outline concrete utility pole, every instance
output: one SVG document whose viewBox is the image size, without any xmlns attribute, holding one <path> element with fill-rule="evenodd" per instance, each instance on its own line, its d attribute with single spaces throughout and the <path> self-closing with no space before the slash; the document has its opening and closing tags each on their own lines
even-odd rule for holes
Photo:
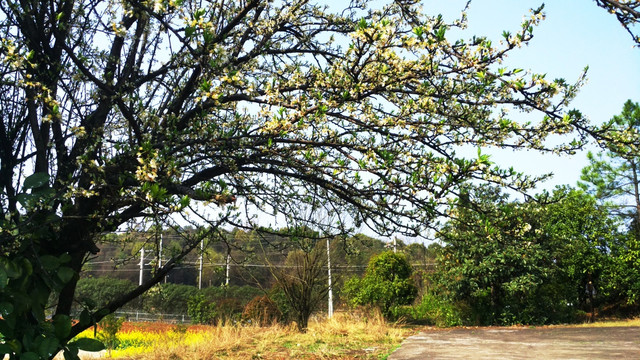
<svg viewBox="0 0 640 360">
<path fill-rule="evenodd" d="M 158 256 L 158 269 L 160 269 L 162 268 L 163 254 L 162 256 L 163 246 L 163 235 L 161 232 L 160 237 L 159 247 Z M 168 275 L 165 275 L 163 281 L 166 285 Z"/>
<path fill-rule="evenodd" d="M 198 289 L 201 289 L 202 287 L 202 282 L 203 264 L 203 260 L 204 244 L 204 240 L 201 240 L 200 252 L 199 261 L 199 274 Z"/>
<path fill-rule="evenodd" d="M 330 257 L 330 240 L 331 239 L 327 238 L 327 257 L 328 279 L 328 316 L 330 319 L 333 315 L 333 306 L 332 285 L 331 262 Z"/>
<path fill-rule="evenodd" d="M 226 273 L 225 282 L 225 286 L 228 286 L 229 284 L 230 265 L 230 250 L 229 246 L 227 250 L 226 263 Z"/>
<path fill-rule="evenodd" d="M 158 268 L 159 270 L 162 266 L 162 258 L 163 240 L 163 236 L 164 235 L 160 234 L 159 248 L 158 253 L 158 258 L 157 265 L 158 263 Z"/>
<path fill-rule="evenodd" d="M 144 269 L 144 251 L 145 253 L 144 246 L 140 248 L 140 259 L 139 268 L 140 266 L 139 275 L 139 285 L 140 287 L 143 283 Z"/>
<path fill-rule="evenodd" d="M 162 268 L 162 259 L 163 241 L 163 235 L 161 232 L 160 237 L 158 253 L 158 260 L 157 262 L 158 270 Z M 166 275 L 163 280 L 164 280 L 164 283 L 166 283 Z"/>
</svg>

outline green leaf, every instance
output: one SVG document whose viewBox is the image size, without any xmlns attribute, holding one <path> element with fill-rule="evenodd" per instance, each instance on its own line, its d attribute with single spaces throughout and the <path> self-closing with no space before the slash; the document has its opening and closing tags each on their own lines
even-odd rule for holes
<svg viewBox="0 0 640 360">
<path fill-rule="evenodd" d="M 38 302 L 37 298 L 36 296 L 36 300 L 31 301 L 31 315 L 39 322 L 44 322 L 46 318 L 44 311 L 44 307 L 43 307 L 42 303 Z"/>
<path fill-rule="evenodd" d="M 186 195 L 182 197 L 180 201 L 180 206 L 181 208 L 185 208 L 189 206 L 190 202 L 190 197 Z"/>
<path fill-rule="evenodd" d="M 206 10 L 202 8 L 201 8 L 197 10 L 193 13 L 194 19 L 199 20 L 206 12 Z"/>
<path fill-rule="evenodd" d="M 74 345 L 76 347 L 81 350 L 92 352 L 95 352 L 100 351 L 105 349 L 105 347 L 103 343 L 95 339 L 87 338 L 81 338 L 71 343 L 70 345 Z"/>
<path fill-rule="evenodd" d="M 49 179 L 49 175 L 45 173 L 39 172 L 40 173 L 35 173 L 25 179 L 23 187 L 25 190 L 40 187 L 46 184 L 48 184 Z"/>
<path fill-rule="evenodd" d="M 88 309 L 84 309 L 80 314 L 79 319 L 79 323 L 81 326 L 85 326 L 91 324 L 91 316 Z"/>
<path fill-rule="evenodd" d="M 23 257 L 22 266 L 22 270 L 23 268 L 26 272 L 27 276 L 30 276 L 33 272 L 33 267 L 31 263 L 28 259 L 24 258 Z M 22 274 L 22 273 L 23 272 L 19 273 Z"/>
<path fill-rule="evenodd" d="M 39 344 L 38 349 L 41 358 L 50 358 L 56 353 L 59 348 L 60 343 L 59 343 L 58 339 L 51 337 L 47 337 Z"/>
<path fill-rule="evenodd" d="M 13 312 L 14 308 L 13 304 L 12 304 L 8 302 L 0 302 L 0 317 L 1 315 L 4 319 L 5 318 L 10 314 Z"/>
<path fill-rule="evenodd" d="M 5 270 L 1 267 L 0 268 L 0 290 L 4 289 L 6 286 L 8 282 L 8 276 Z"/>
<path fill-rule="evenodd" d="M 9 338 L 14 336 L 15 322 L 16 316 L 11 316 L 13 317 L 2 319 L 0 319 L 0 332 L 4 337 Z M 13 319 L 13 321 L 9 320 Z"/>
<path fill-rule="evenodd" d="M 369 26 L 365 18 L 361 18 L 358 23 L 357 27 L 362 30 L 366 29 Z"/>
<path fill-rule="evenodd" d="M 446 28 L 447 27 L 443 25 L 437 30 L 435 34 L 438 41 L 443 41 L 445 38 Z"/>
<path fill-rule="evenodd" d="M 200 89 L 206 92 L 210 91 L 211 87 L 211 82 L 207 80 L 205 80 L 201 83 L 200 88 Z"/>
<path fill-rule="evenodd" d="M 25 207 L 27 206 L 30 199 L 34 197 L 33 196 L 29 194 L 25 193 L 21 193 L 17 195 L 16 194 L 16 199 L 21 205 Z"/>
<path fill-rule="evenodd" d="M 57 274 L 61 281 L 65 284 L 69 282 L 73 277 L 75 273 L 71 268 L 62 266 L 58 269 Z"/>
<path fill-rule="evenodd" d="M 192 37 L 195 32 L 195 28 L 190 26 L 189 26 L 185 28 L 185 37 L 190 38 L 188 37 Z"/>
<path fill-rule="evenodd" d="M 59 258 L 60 263 L 69 263 L 67 262 L 71 261 L 71 256 L 68 254 L 66 253 L 62 255 Z"/>
<path fill-rule="evenodd" d="M 65 360 L 80 360 L 79 356 L 78 355 L 78 348 L 74 346 L 67 346 L 69 347 L 65 348 L 63 353 L 64 357 Z"/>
<path fill-rule="evenodd" d="M 40 358 L 37 353 L 31 352 L 24 352 L 26 353 L 22 353 L 19 357 L 20 360 L 39 360 Z"/>
<path fill-rule="evenodd" d="M 54 189 L 50 187 L 43 187 L 45 188 L 40 188 L 32 190 L 32 195 L 36 196 L 39 199 L 47 199 L 51 198 L 56 195 L 56 193 Z"/>
<path fill-rule="evenodd" d="M 13 351 L 13 349 L 7 344 L 0 344 L 0 355 L 7 354 L 11 354 Z"/>
<path fill-rule="evenodd" d="M 54 256 L 50 255 L 42 255 L 39 260 L 42 265 L 43 268 L 47 270 L 52 270 L 57 268 L 60 266 L 60 262 L 58 258 Z"/>
<path fill-rule="evenodd" d="M 58 314 L 53 319 L 53 323 L 55 331 L 56 337 L 59 339 L 63 339 L 69 336 L 72 327 L 71 322 L 71 318 L 66 315 Z"/>
</svg>

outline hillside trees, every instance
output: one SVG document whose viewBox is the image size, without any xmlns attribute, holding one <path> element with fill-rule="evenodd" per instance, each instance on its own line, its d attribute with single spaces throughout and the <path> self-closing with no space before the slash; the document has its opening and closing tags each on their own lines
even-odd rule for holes
<svg viewBox="0 0 640 360">
<path fill-rule="evenodd" d="M 640 197 L 640 158 L 638 154 L 638 144 L 640 125 L 640 104 L 629 100 L 623 106 L 621 113 L 602 126 L 616 141 L 604 144 L 604 151 L 597 154 L 589 153 L 588 157 L 590 164 L 582 170 L 580 187 L 593 194 L 612 216 L 622 219 L 627 226 L 628 232 L 626 237 L 610 250 L 616 264 L 609 275 L 612 286 L 609 290 L 609 295 L 623 302 L 637 305 L 640 301 L 638 294 L 640 279 Z"/>
<path fill-rule="evenodd" d="M 640 158 L 637 151 L 637 147 L 632 144 L 618 143 L 614 142 L 605 144 L 607 151 L 595 154 L 588 152 L 589 165 L 582 170 L 581 183 L 579 184 L 582 188 L 591 193 L 612 211 L 612 214 L 625 218 L 629 224 L 640 222 Z M 635 134 L 634 138 L 638 138 L 638 131 L 640 131 L 640 105 L 629 100 L 624 105 L 621 114 L 615 116 L 607 123 L 603 127 L 613 134 Z"/>
<path fill-rule="evenodd" d="M 523 191 L 537 180 L 492 166 L 486 156 L 464 158 L 455 151 L 462 146 L 568 151 L 581 145 L 584 136 L 591 131 L 585 119 L 567 106 L 579 86 L 501 66 L 502 58 L 531 39 L 534 26 L 542 19 L 541 9 L 534 11 L 514 33 L 505 32 L 502 45 L 477 36 L 468 41 L 448 39 L 448 29 L 465 25 L 460 20 L 448 25 L 441 17 L 424 15 L 414 1 L 377 3 L 367 10 L 368 1 L 354 1 L 339 10 L 306 1 L 137 1 L 7 0 L 0 2 L 0 92 L 0 197 L 1 259 L 0 274 L 2 351 L 16 357 L 50 357 L 75 335 L 152 287 L 204 238 L 226 224 L 255 223 L 254 213 L 290 215 L 314 193 L 338 215 L 337 225 L 342 231 L 365 224 L 381 234 L 403 233 L 415 236 L 439 214 L 448 194 L 466 179 L 495 182 Z M 139 287 L 99 309 L 86 309 L 77 324 L 71 325 L 69 316 L 80 270 L 87 257 L 99 251 L 94 241 L 96 235 L 126 226 L 171 226 L 178 215 L 207 227 L 185 235 L 184 247 Z M 575 139 L 549 149 L 545 141 L 548 135 L 574 133 Z M 521 111 L 539 114 L 539 122 L 520 122 L 508 116 Z M 45 305 L 54 293 L 53 323 L 45 321 Z M 65 347 L 69 358 L 86 342 Z"/>
</svg>

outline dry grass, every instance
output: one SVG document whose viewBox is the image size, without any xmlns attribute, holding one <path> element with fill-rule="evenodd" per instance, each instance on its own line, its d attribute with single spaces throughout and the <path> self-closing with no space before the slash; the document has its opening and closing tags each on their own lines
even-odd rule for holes
<svg viewBox="0 0 640 360">
<path fill-rule="evenodd" d="M 157 324 L 128 324 L 118 336 L 129 347 L 113 351 L 112 357 L 116 359 L 146 360 L 159 359 L 181 360 L 218 359 L 224 360 L 285 359 L 383 359 L 407 337 L 421 329 L 389 325 L 380 315 L 344 313 L 339 313 L 331 319 L 321 318 L 311 319 L 307 333 L 298 333 L 295 325 L 287 326 L 276 324 L 269 327 L 223 325 L 225 326 L 195 326 L 186 331 L 167 326 L 161 329 Z M 591 323 L 568 325 L 559 325 L 563 327 L 595 327 L 640 326 L 640 318 L 626 320 L 608 320 Z"/>
<path fill-rule="evenodd" d="M 640 326 L 640 318 L 635 318 L 633 319 L 623 319 L 621 320 L 617 319 L 611 320 L 607 319 L 603 320 L 598 320 L 594 322 L 575 325 L 577 327 L 615 327 L 636 326 Z"/>
<path fill-rule="evenodd" d="M 170 331 L 152 336 L 146 336 L 148 345 L 113 352 L 113 358 L 142 360 L 161 359 L 181 360 L 202 359 L 317 359 L 376 359 L 383 358 L 399 345 L 413 330 L 387 324 L 379 315 L 368 316 L 341 313 L 330 319 L 311 319 L 307 333 L 297 333 L 295 326 L 274 325 L 269 327 L 247 326 L 224 326 L 212 327 L 181 333 Z"/>
</svg>

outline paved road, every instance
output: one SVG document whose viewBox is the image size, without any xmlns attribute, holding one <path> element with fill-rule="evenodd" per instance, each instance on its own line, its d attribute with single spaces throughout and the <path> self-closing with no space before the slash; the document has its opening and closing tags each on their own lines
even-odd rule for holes
<svg viewBox="0 0 640 360">
<path fill-rule="evenodd" d="M 640 359 L 640 327 L 593 327 L 587 328 L 546 327 L 542 328 L 481 328 L 442 330 L 428 330 L 405 340 L 400 348 L 389 356 L 388 360 L 435 359 L 627 359 Z"/>
</svg>

